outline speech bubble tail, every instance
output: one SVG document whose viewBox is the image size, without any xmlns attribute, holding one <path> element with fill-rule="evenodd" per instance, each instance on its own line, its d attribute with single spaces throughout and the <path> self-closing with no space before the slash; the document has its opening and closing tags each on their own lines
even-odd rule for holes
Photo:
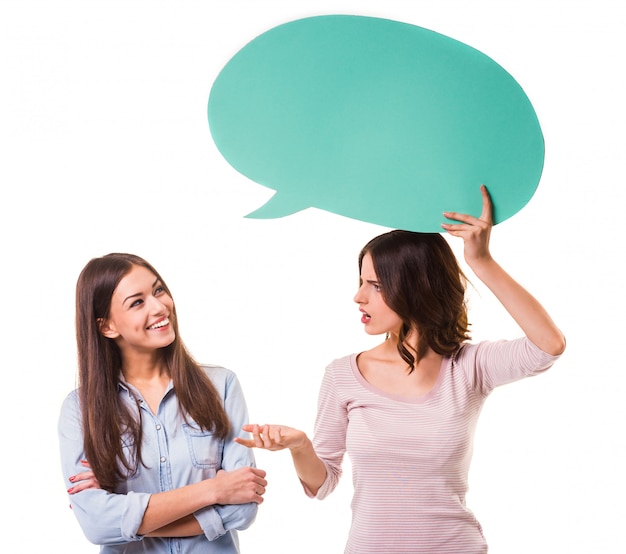
<svg viewBox="0 0 626 554">
<path fill-rule="evenodd" d="M 246 215 L 245 218 L 256 219 L 267 219 L 278 218 L 293 214 L 309 206 L 303 206 L 302 201 L 298 202 L 298 199 L 284 193 L 276 192 L 267 202 L 256 210 Z"/>
</svg>

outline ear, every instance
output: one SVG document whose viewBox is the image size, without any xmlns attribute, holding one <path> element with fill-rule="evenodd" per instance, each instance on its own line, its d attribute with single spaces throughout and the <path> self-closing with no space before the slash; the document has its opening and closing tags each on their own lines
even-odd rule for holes
<svg viewBox="0 0 626 554">
<path fill-rule="evenodd" d="M 100 333 L 107 338 L 114 339 L 120 336 L 120 333 L 116 331 L 114 327 L 110 322 L 110 321 L 103 318 L 98 318 L 97 321 Z"/>
</svg>

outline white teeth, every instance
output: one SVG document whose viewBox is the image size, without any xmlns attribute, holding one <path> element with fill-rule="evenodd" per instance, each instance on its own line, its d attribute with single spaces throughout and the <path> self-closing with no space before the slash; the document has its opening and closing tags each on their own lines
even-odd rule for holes
<svg viewBox="0 0 626 554">
<path fill-rule="evenodd" d="M 166 325 L 169 324 L 169 318 L 165 318 L 165 319 L 155 324 L 150 326 L 149 329 L 157 329 Z"/>
</svg>

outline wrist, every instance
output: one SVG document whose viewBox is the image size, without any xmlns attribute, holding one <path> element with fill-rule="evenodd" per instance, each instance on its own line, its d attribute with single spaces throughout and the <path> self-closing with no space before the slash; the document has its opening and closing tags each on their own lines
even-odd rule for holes
<svg viewBox="0 0 626 554">
<path fill-rule="evenodd" d="M 308 437 L 305 432 L 301 432 L 301 436 L 297 442 L 297 443 L 290 447 L 290 450 L 293 455 L 301 455 L 305 454 L 310 453 L 313 449 L 312 443 Z"/>
</svg>

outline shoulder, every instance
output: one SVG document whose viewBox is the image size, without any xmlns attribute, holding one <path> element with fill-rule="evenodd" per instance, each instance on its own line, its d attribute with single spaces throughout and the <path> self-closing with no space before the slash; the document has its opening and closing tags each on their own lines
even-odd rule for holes
<svg viewBox="0 0 626 554">
<path fill-rule="evenodd" d="M 337 390 L 352 386 L 355 382 L 355 371 L 357 354 L 350 354 L 334 360 L 326 366 L 322 384 L 323 389 L 338 391 Z"/>
<path fill-rule="evenodd" d="M 222 366 L 210 364 L 199 364 L 204 373 L 207 375 L 221 396 L 225 398 L 232 389 L 240 387 L 236 372 Z"/>
<path fill-rule="evenodd" d="M 473 364 L 480 360 L 491 360 L 503 363 L 508 362 L 519 362 L 541 366 L 550 365 L 559 358 L 559 355 L 552 355 L 543 351 L 532 342 L 526 336 L 511 340 L 483 341 L 474 344 L 470 343 L 464 343 L 452 357 L 455 362 L 462 364 L 468 363 Z"/>
<path fill-rule="evenodd" d="M 340 373 L 350 371 L 353 365 L 356 361 L 357 354 L 353 353 L 339 358 L 337 358 L 330 362 L 326 368 L 326 373 Z"/>
<path fill-rule="evenodd" d="M 80 426 L 81 416 L 81 410 L 79 392 L 77 388 L 66 395 L 62 402 L 58 422 L 59 430 L 64 429 L 66 433 L 70 426 Z"/>
<path fill-rule="evenodd" d="M 62 406 L 61 408 L 62 412 L 72 411 L 80 408 L 80 402 L 79 389 L 74 389 L 66 395 L 62 402 Z"/>
<path fill-rule="evenodd" d="M 204 373 L 212 379 L 231 379 L 236 377 L 235 372 L 229 369 L 219 365 L 207 364 L 199 364 Z"/>
<path fill-rule="evenodd" d="M 222 366 L 210 364 L 199 364 L 203 372 L 210 378 L 213 383 L 217 386 L 221 384 L 227 384 L 237 379 L 235 372 Z"/>
</svg>

